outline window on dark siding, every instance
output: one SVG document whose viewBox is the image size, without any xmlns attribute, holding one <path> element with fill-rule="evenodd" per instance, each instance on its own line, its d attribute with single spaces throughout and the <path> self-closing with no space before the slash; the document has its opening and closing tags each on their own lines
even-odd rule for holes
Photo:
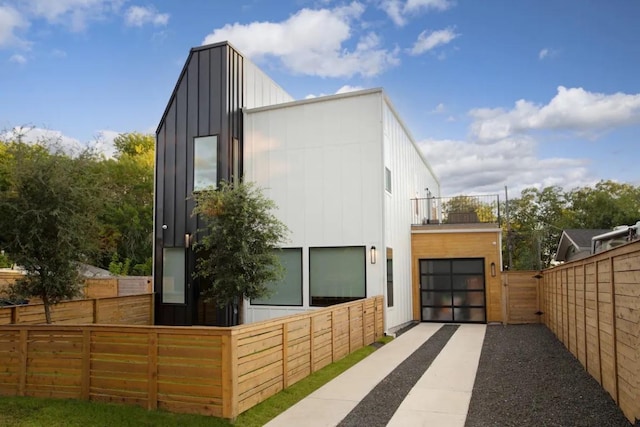
<svg viewBox="0 0 640 427">
<path fill-rule="evenodd" d="M 194 191 L 199 191 L 211 186 L 216 187 L 218 182 L 217 159 L 218 143 L 217 136 L 194 137 Z"/>
</svg>

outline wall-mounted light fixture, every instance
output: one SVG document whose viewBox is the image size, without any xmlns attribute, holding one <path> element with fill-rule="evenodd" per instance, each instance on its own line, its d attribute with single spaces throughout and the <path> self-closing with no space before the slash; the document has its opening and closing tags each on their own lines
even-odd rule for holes
<svg viewBox="0 0 640 427">
<path fill-rule="evenodd" d="M 376 264 L 377 258 L 377 251 L 375 246 L 371 246 L 370 251 L 370 260 L 371 264 Z"/>
<path fill-rule="evenodd" d="M 185 248 L 189 248 L 191 244 L 191 235 L 190 233 L 186 233 L 185 236 Z"/>
<path fill-rule="evenodd" d="M 491 275 L 492 277 L 496 277 L 496 265 L 493 261 L 490 266 L 491 271 Z"/>
</svg>

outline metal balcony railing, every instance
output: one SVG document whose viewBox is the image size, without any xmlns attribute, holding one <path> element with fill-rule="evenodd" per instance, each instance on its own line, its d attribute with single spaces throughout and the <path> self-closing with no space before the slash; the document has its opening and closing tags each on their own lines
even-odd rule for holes
<svg viewBox="0 0 640 427">
<path fill-rule="evenodd" d="M 411 199 L 412 209 L 412 225 L 449 224 L 468 224 L 491 223 L 500 224 L 500 206 L 499 195 L 493 195 L 464 196 L 446 197 L 437 197 L 417 198 Z"/>
</svg>

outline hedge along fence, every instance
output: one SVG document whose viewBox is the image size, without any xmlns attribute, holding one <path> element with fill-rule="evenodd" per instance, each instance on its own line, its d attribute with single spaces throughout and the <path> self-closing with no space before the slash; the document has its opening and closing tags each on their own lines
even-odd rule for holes
<svg viewBox="0 0 640 427">
<path fill-rule="evenodd" d="M 51 315 L 52 323 L 59 324 L 76 324 L 93 323 L 112 324 L 149 325 L 153 324 L 153 294 L 143 294 L 131 296 L 93 299 L 65 301 L 51 306 Z M 46 322 L 44 304 L 31 304 L 27 305 L 0 307 L 0 325 L 23 324 L 40 324 Z"/>
<path fill-rule="evenodd" d="M 631 422 L 640 418 L 640 242 L 634 242 L 615 249 L 544 271 L 542 300 L 545 323 L 612 397 Z"/>
<path fill-rule="evenodd" d="M 227 328 L 195 327 L 89 325 L 24 325 L 0 326 L 0 366 L 6 367 L 0 373 L 0 394 L 8 395 L 74 398 L 141 405 L 146 408 L 195 413 L 231 418 L 323 367 L 372 342 L 383 334 L 383 298 L 379 296 L 273 320 Z"/>
</svg>

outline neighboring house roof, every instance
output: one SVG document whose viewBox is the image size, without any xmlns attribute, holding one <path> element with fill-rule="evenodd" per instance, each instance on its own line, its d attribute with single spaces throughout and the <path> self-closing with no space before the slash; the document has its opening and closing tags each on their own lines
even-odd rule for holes
<svg viewBox="0 0 640 427">
<path fill-rule="evenodd" d="M 577 254 L 584 252 L 584 256 L 590 254 L 591 250 L 591 241 L 592 237 L 608 232 L 610 229 L 568 229 L 563 230 L 556 253 L 555 261 L 566 261 L 577 258 Z"/>
</svg>

